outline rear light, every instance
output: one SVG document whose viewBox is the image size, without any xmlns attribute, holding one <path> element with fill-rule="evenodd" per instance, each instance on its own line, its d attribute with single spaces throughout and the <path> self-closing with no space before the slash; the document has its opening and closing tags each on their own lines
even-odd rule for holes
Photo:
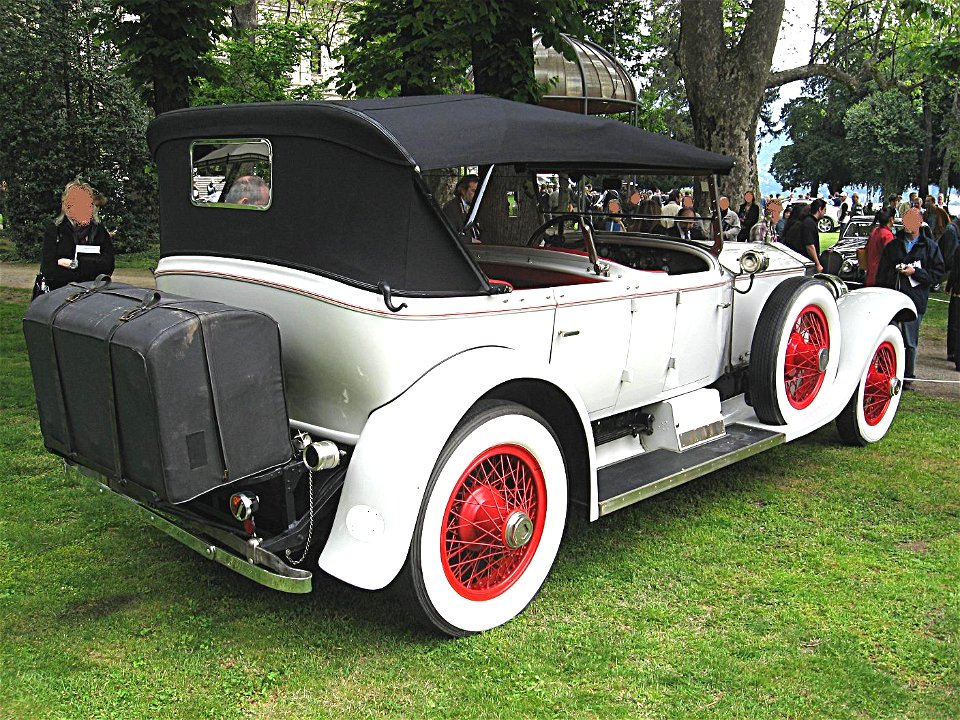
<svg viewBox="0 0 960 720">
<path fill-rule="evenodd" d="M 246 492 L 238 492 L 230 497 L 229 504 L 230 512 L 237 520 L 242 522 L 251 519 L 254 513 L 258 510 L 259 500 L 257 496 Z"/>
</svg>

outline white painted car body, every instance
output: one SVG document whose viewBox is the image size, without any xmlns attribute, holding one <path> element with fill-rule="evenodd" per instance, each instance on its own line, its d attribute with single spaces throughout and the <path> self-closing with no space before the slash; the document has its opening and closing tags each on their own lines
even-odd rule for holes
<svg viewBox="0 0 960 720">
<path fill-rule="evenodd" d="M 476 401 L 500 385 L 523 378 L 548 383 L 573 404 L 588 451 L 588 517 L 599 518 L 596 469 L 652 449 L 638 438 L 625 438 L 597 447 L 589 424 L 601 418 L 696 392 L 748 361 L 757 318 L 771 292 L 783 279 L 805 275 L 805 262 L 783 246 L 727 242 L 717 259 L 701 247 L 674 245 L 703 265 L 701 271 L 676 274 L 639 270 L 606 260 L 607 274 L 598 276 L 584 256 L 539 248 L 471 247 L 479 266 L 519 272 L 548 271 L 571 282 L 496 295 L 446 298 L 404 298 L 407 308 L 391 313 L 378 295 L 318 275 L 252 261 L 186 255 L 164 259 L 156 272 L 161 290 L 267 311 L 280 325 L 291 426 L 354 448 L 333 528 L 319 559 L 322 570 L 362 588 L 380 589 L 392 581 L 404 562 L 426 484 L 439 454 L 455 426 Z M 874 341 L 897 313 L 909 307 L 899 294 L 861 291 L 841 297 L 837 305 L 844 339 L 833 386 L 798 423 L 774 428 L 792 440 L 831 422 L 848 400 L 873 353 Z M 723 403 L 724 421 L 766 428 L 739 394 Z M 762 252 L 770 259 L 769 267 L 751 279 L 739 272 L 739 258 L 747 248 Z"/>
</svg>

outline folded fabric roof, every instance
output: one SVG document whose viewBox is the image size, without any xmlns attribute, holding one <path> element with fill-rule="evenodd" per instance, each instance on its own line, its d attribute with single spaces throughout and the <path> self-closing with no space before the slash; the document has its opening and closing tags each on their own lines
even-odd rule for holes
<svg viewBox="0 0 960 720">
<path fill-rule="evenodd" d="M 429 169 L 470 165 L 521 164 L 579 168 L 613 168 L 638 172 L 699 175 L 729 173 L 735 160 L 612 120 L 563 112 L 481 95 L 453 95 L 317 102 L 256 103 L 236 106 L 208 106 L 175 111 L 159 116 L 149 127 L 148 138 L 152 153 L 166 140 L 191 137 L 295 136 L 321 139 L 343 145 L 385 161 Z"/>
</svg>

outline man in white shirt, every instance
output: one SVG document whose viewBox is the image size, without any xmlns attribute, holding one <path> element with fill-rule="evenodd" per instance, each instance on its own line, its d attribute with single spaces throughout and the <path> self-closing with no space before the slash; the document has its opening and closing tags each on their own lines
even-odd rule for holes
<svg viewBox="0 0 960 720">
<path fill-rule="evenodd" d="M 726 241 L 736 241 L 739 235 L 741 227 L 739 217 L 730 207 L 729 199 L 725 196 L 719 197 L 720 217 L 723 236 Z"/>
<path fill-rule="evenodd" d="M 661 225 L 666 228 L 672 228 L 674 224 L 674 219 L 680 211 L 681 207 L 679 203 L 679 192 L 675 189 L 670 191 L 668 198 L 668 202 L 661 207 Z"/>
</svg>

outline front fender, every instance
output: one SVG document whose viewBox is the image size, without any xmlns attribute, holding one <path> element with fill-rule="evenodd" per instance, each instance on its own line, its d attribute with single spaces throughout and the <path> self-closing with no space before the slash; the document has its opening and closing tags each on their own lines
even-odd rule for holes
<svg viewBox="0 0 960 720">
<path fill-rule="evenodd" d="M 885 327 L 896 319 L 915 319 L 917 315 L 913 301 L 904 294 L 890 289 L 871 287 L 850 292 L 838 300 L 843 346 L 836 387 L 846 389 L 844 405 L 849 399 L 872 358 L 878 340 Z"/>
<path fill-rule="evenodd" d="M 457 424 L 480 397 L 503 382 L 524 378 L 542 380 L 553 384 L 572 401 L 579 414 L 585 435 L 591 437 L 586 409 L 576 390 L 549 367 L 535 363 L 516 351 L 505 347 L 481 347 L 460 353 L 437 365 L 396 398 L 372 412 L 361 433 L 349 465 L 331 533 L 319 557 L 319 567 L 331 575 L 363 589 L 378 590 L 391 582 L 403 566 L 426 488 L 439 455 Z M 591 493 L 596 493 L 596 465 L 592 440 L 588 444 Z"/>
</svg>

